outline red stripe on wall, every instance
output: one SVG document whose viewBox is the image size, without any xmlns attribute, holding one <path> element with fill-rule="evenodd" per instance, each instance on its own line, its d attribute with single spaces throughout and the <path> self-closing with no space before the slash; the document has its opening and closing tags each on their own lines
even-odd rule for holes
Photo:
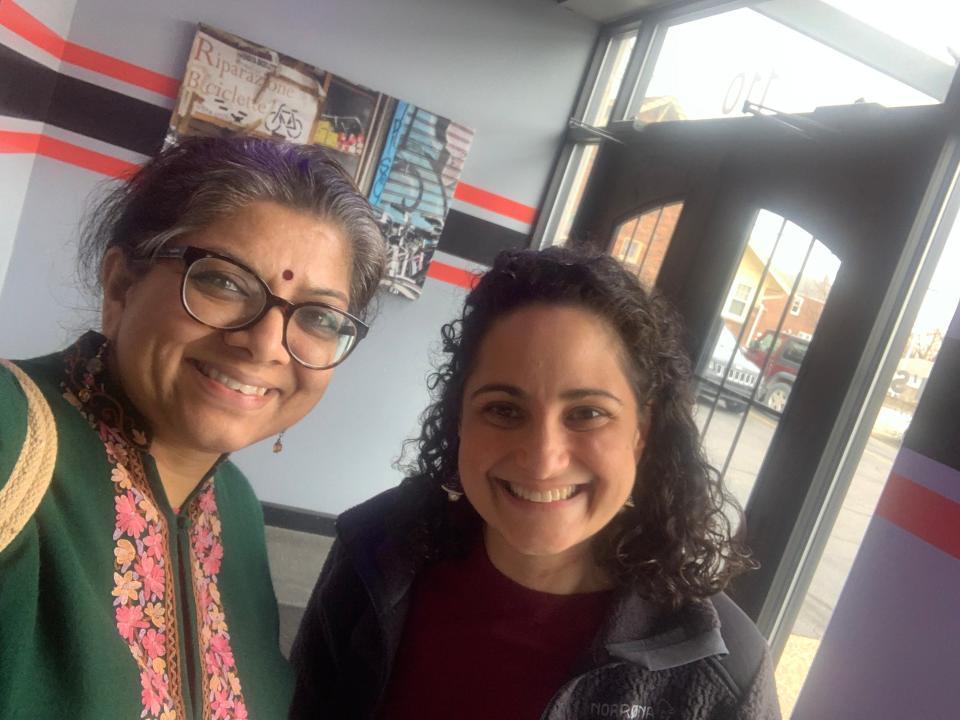
<svg viewBox="0 0 960 720">
<path fill-rule="evenodd" d="M 127 178 L 138 169 L 139 165 L 125 161 L 54 138 L 42 136 L 40 140 L 38 154 L 116 178 Z"/>
<path fill-rule="evenodd" d="M 34 133 L 24 133 L 0 131 L 0 153 L 33 153 L 116 178 L 126 178 L 140 167 L 136 164 L 128 162 L 57 139 Z"/>
<path fill-rule="evenodd" d="M 37 154 L 40 142 L 42 136 L 35 133 L 27 133 L 7 131 L 0 131 L 0 153 L 23 154 Z"/>
<path fill-rule="evenodd" d="M 170 98 L 176 98 L 179 92 L 180 81 L 176 79 L 67 41 L 63 54 L 64 61 L 143 88 Z"/>
<path fill-rule="evenodd" d="M 919 538 L 960 560 L 960 503 L 955 502 L 903 476 L 891 473 L 877 507 L 876 513 L 880 516 Z"/>
<path fill-rule="evenodd" d="M 39 48 L 68 63 L 99 73 L 171 98 L 177 98 L 180 82 L 176 79 L 67 41 L 11 0 L 4 0 L 0 5 L 0 24 Z"/>
<path fill-rule="evenodd" d="M 54 138 L 48 137 L 35 133 L 0 131 L 0 153 L 37 154 L 116 178 L 125 178 L 138 169 L 138 165 L 115 158 Z M 434 260 L 428 268 L 427 277 L 468 289 L 472 289 L 480 277 L 469 271 Z"/>
<path fill-rule="evenodd" d="M 0 24 L 29 42 L 51 54 L 61 59 L 66 42 L 60 36 L 11 0 L 3 0 L 0 4 Z"/>
<path fill-rule="evenodd" d="M 475 206 L 533 225 L 537 215 L 537 209 L 467 184 L 460 181 L 456 187 L 454 193 L 454 198 Z"/>
<path fill-rule="evenodd" d="M 479 278 L 478 275 L 469 271 L 434 260 L 430 264 L 427 271 L 427 277 L 451 284 L 460 286 L 469 290 L 474 287 Z"/>
</svg>

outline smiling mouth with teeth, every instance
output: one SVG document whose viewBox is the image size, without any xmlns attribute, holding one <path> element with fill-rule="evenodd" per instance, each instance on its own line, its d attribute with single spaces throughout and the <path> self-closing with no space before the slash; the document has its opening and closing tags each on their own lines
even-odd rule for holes
<svg viewBox="0 0 960 720">
<path fill-rule="evenodd" d="M 245 395 L 263 396 L 268 392 L 269 388 L 262 387 L 240 383 L 240 382 L 221 372 L 212 367 L 196 362 L 196 366 L 202 374 L 220 384 L 230 389 Z"/>
<path fill-rule="evenodd" d="M 566 500 L 578 494 L 582 490 L 583 485 L 571 485 L 560 488 L 554 488 L 549 490 L 539 491 L 529 489 L 515 483 L 506 482 L 501 480 L 500 482 L 511 495 L 519 499 L 542 504 L 557 502 Z"/>
</svg>

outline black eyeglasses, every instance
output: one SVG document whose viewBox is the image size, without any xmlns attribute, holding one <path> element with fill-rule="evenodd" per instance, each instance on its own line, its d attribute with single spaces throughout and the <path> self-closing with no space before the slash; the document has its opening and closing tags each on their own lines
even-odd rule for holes
<svg viewBox="0 0 960 720">
<path fill-rule="evenodd" d="M 243 330 L 254 326 L 272 307 L 280 307 L 284 317 L 282 343 L 292 358 L 306 367 L 317 370 L 332 368 L 344 360 L 367 333 L 369 327 L 353 315 L 323 302 L 292 303 L 272 293 L 267 283 L 252 270 L 236 260 L 206 249 L 187 246 L 161 249 L 153 255 L 153 259 L 181 259 L 185 265 L 181 289 L 182 304 L 187 313 L 200 323 L 218 329 L 230 331 Z"/>
</svg>

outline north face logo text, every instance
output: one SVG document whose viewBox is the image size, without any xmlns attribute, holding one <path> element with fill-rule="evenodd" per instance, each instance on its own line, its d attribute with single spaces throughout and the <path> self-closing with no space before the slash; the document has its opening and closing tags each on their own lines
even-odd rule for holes
<svg viewBox="0 0 960 720">
<path fill-rule="evenodd" d="M 614 718 L 627 718 L 631 720 L 654 720 L 653 707 L 646 705 L 619 703 L 592 703 L 590 707 L 591 717 Z"/>
</svg>

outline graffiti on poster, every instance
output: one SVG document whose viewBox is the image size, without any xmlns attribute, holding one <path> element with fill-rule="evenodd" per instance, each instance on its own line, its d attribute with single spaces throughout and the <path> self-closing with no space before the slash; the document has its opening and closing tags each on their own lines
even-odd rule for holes
<svg viewBox="0 0 960 720">
<path fill-rule="evenodd" d="M 426 110 L 401 101 L 397 104 L 373 181 L 370 199 L 380 215 L 380 225 L 389 246 L 389 260 L 387 278 L 382 283 L 392 292 L 414 300 L 421 294 L 430 261 L 437 247 L 442 228 L 473 137 L 472 130 Z"/>
</svg>

